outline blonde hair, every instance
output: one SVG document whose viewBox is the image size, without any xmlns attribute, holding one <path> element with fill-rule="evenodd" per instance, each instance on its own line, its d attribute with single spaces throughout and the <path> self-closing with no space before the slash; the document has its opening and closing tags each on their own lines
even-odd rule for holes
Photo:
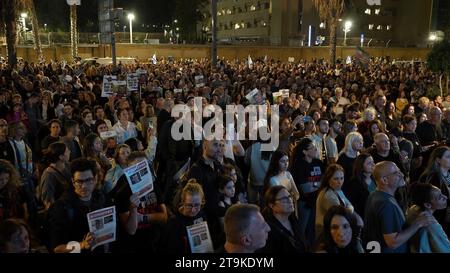
<svg viewBox="0 0 450 273">
<path fill-rule="evenodd" d="M 357 151 L 354 151 L 352 143 L 357 139 L 361 139 L 359 140 L 363 141 L 363 139 L 362 135 L 358 132 L 351 132 L 346 136 L 345 141 L 345 145 L 340 154 L 349 152 L 353 154 L 353 153 L 357 153 Z"/>
<path fill-rule="evenodd" d="M 369 107 L 364 110 L 363 119 L 365 121 L 367 121 L 367 115 L 371 113 L 372 115 L 373 113 L 374 118 L 376 118 L 376 114 L 377 114 L 376 110 L 372 107 Z"/>
<path fill-rule="evenodd" d="M 181 193 L 181 203 L 184 203 L 185 199 L 187 194 L 194 195 L 198 194 L 201 198 L 202 206 L 205 202 L 204 193 L 202 186 L 198 183 L 196 179 L 190 179 L 184 187 Z"/>
</svg>

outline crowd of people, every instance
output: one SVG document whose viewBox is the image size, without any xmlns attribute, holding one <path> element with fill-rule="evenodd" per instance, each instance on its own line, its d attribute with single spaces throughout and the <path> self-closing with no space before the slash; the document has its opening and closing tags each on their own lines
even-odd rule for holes
<svg viewBox="0 0 450 273">
<path fill-rule="evenodd" d="M 157 63 L 113 66 L 89 64 L 34 63 L 22 62 L 12 70 L 6 63 L 0 65 L 0 253 L 56 252 L 65 253 L 73 251 L 73 242 L 78 242 L 80 252 L 156 252 L 186 254 L 194 251 L 188 229 L 196 224 L 206 221 L 213 251 L 220 252 L 304 253 L 308 252 L 351 253 L 371 252 L 373 244 L 382 253 L 450 253 L 450 147 L 450 95 L 430 97 L 439 75 L 431 72 L 424 63 L 396 63 L 387 58 L 373 58 L 368 62 L 337 63 L 335 67 L 323 60 L 284 62 L 265 59 L 252 62 L 220 59 L 216 68 L 207 60 L 161 60 Z M 266 140 L 175 139 L 172 134 L 172 126 L 180 117 L 170 115 L 174 105 L 185 104 L 194 112 L 198 110 L 194 104 L 195 97 L 201 97 L 203 106 L 216 105 L 225 110 L 227 105 L 279 104 L 279 145 L 275 151 L 261 151 Z M 115 205 L 117 224 L 117 236 L 114 242 L 95 247 L 97 239 L 88 226 L 87 213 Z M 124 170 L 143 161 L 147 161 L 154 182 L 152 191 L 144 196 L 133 193 Z M 139 72 L 139 90 L 125 93 L 104 94 L 104 76 L 114 75 L 125 80 L 127 74 Z M 259 99 L 253 100 L 247 95 L 256 88 Z M 284 89 L 290 93 L 280 97 L 273 94 Z M 263 127 L 270 131 L 272 127 L 269 120 Z"/>
</svg>

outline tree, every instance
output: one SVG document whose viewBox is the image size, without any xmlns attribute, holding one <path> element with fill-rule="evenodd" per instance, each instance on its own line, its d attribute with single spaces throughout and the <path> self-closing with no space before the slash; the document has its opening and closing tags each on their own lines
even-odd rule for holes
<svg viewBox="0 0 450 273">
<path fill-rule="evenodd" d="M 337 29 L 339 20 L 343 13 L 345 8 L 345 0 L 312 0 L 319 13 L 321 20 L 326 22 L 329 27 L 330 35 L 330 60 L 333 65 L 335 65 L 336 57 L 336 43 Z"/>
<path fill-rule="evenodd" d="M 37 15 L 35 7 L 34 2 L 33 0 L 24 0 L 25 8 L 31 14 L 32 26 L 34 42 L 34 47 L 36 52 L 36 56 L 37 56 L 39 61 L 44 61 L 41 42 L 39 34 L 39 27 Z"/>
<path fill-rule="evenodd" d="M 442 96 L 444 92 L 443 91 L 442 80 L 445 75 L 445 79 L 446 77 L 445 93 L 448 94 L 450 71 L 450 41 L 447 39 L 434 45 L 427 58 L 427 62 L 428 66 L 433 72 L 440 73 L 439 82 L 440 91 Z"/>
<path fill-rule="evenodd" d="M 0 22 L 1 28 L 5 28 L 7 48 L 8 59 L 8 63 L 12 69 L 17 65 L 17 48 L 16 50 L 17 42 L 17 19 L 19 14 L 20 8 L 25 6 L 25 2 L 22 0 L 0 0 Z"/>
<path fill-rule="evenodd" d="M 78 40 L 77 21 L 77 5 L 70 5 L 70 27 L 71 41 L 72 57 L 75 59 L 78 55 Z"/>
<path fill-rule="evenodd" d="M 202 18 L 201 10 L 203 9 L 208 2 L 208 0 L 188 0 L 190 1 L 182 0 L 176 0 L 175 5 L 175 18 L 179 23 L 180 27 L 181 38 L 188 40 L 195 40 L 197 37 L 196 29 L 197 31 L 197 24 Z"/>
<path fill-rule="evenodd" d="M 43 61 L 43 57 L 42 50 L 39 35 L 39 30 L 37 16 L 34 6 L 33 0 L 1 0 L 0 13 L 0 22 L 1 28 L 5 27 L 6 31 L 8 62 L 11 67 L 15 67 L 17 62 L 17 19 L 21 11 L 26 10 L 31 14 L 32 22 L 33 33 L 36 53 L 39 59 Z"/>
</svg>

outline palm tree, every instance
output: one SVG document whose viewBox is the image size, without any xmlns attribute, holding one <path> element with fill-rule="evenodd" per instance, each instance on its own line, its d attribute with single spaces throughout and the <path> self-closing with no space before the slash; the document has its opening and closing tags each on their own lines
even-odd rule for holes
<svg viewBox="0 0 450 273">
<path fill-rule="evenodd" d="M 17 20 L 19 11 L 19 7 L 24 4 L 22 0 L 1 0 L 0 5 L 0 27 L 5 29 L 7 47 L 8 63 L 12 69 L 17 65 L 17 52 L 16 48 L 17 34 Z"/>
<path fill-rule="evenodd" d="M 38 20 L 35 8 L 34 1 L 32 0 L 25 0 L 26 9 L 28 10 L 31 15 L 33 35 L 34 41 L 35 51 L 39 61 L 44 61 L 44 58 L 42 50 L 42 46 L 39 34 L 39 27 Z"/>
<path fill-rule="evenodd" d="M 78 55 L 78 41 L 77 22 L 77 6 L 75 5 L 71 5 L 70 8 L 70 19 L 71 29 L 70 27 L 71 33 L 71 39 L 72 57 L 75 59 Z"/>
<path fill-rule="evenodd" d="M 330 60 L 334 67 L 336 58 L 336 38 L 337 30 L 339 19 L 342 15 L 344 11 L 345 7 L 345 0 L 312 0 L 319 13 L 319 15 L 322 21 L 326 21 L 330 31 Z"/>
<path fill-rule="evenodd" d="M 43 57 L 41 45 L 39 37 L 39 33 L 38 22 L 36 14 L 33 0 L 1 0 L 0 13 L 0 28 L 6 27 L 6 36 L 7 46 L 8 62 L 11 67 L 15 67 L 17 62 L 17 20 L 20 11 L 24 10 L 28 10 L 31 15 L 32 19 L 32 23 L 33 33 L 35 44 L 36 54 L 40 60 L 43 60 Z"/>
</svg>

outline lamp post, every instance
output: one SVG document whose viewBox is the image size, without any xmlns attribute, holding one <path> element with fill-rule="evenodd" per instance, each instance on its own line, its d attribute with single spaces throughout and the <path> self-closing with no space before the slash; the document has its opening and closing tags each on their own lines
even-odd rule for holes
<svg viewBox="0 0 450 273">
<path fill-rule="evenodd" d="M 128 14 L 127 18 L 129 19 L 130 29 L 130 44 L 133 44 L 132 31 L 132 22 L 135 18 L 135 15 L 133 13 L 129 13 L 131 14 Z"/>
<path fill-rule="evenodd" d="M 346 21 L 344 25 L 344 46 L 347 46 L 347 32 L 349 32 L 350 31 L 352 26 L 352 22 L 350 21 Z"/>
</svg>

